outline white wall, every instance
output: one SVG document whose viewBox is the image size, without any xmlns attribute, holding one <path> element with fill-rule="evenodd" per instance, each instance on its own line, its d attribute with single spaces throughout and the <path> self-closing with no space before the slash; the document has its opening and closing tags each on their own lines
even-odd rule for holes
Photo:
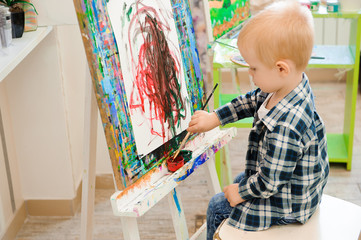
<svg viewBox="0 0 361 240">
<path fill-rule="evenodd" d="M 38 19 L 39 25 L 77 25 L 77 20 L 72 0 L 32 0 L 32 2 L 36 8 L 39 14 Z"/>
</svg>

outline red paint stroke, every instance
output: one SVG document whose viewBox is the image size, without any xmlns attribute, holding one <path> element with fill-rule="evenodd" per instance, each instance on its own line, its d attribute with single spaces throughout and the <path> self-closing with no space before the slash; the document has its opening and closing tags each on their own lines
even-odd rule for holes
<svg viewBox="0 0 361 240">
<path fill-rule="evenodd" d="M 186 114 L 185 104 L 182 98 L 178 79 L 180 68 L 180 62 L 176 55 L 170 50 L 165 32 L 169 32 L 171 30 L 168 23 L 161 22 L 161 18 L 154 8 L 143 5 L 138 1 L 136 4 L 136 11 L 131 20 L 128 32 L 128 41 L 131 50 L 132 48 L 132 40 L 136 37 L 143 37 L 143 43 L 140 47 L 137 56 L 137 64 L 134 58 L 133 52 L 131 52 L 132 62 L 134 69 L 136 70 L 133 90 L 130 97 L 130 110 L 140 110 L 144 116 L 149 111 L 150 115 L 146 116 L 151 124 L 151 134 L 162 137 L 164 142 L 167 132 L 170 131 L 174 137 L 176 134 L 176 126 L 180 126 L 180 121 L 185 118 Z M 154 123 L 159 121 L 161 124 L 161 131 L 154 130 Z M 145 101 L 148 100 L 150 105 L 149 109 L 145 109 Z M 131 36 L 132 31 L 137 36 Z M 168 122 L 168 128 L 164 127 Z"/>
</svg>

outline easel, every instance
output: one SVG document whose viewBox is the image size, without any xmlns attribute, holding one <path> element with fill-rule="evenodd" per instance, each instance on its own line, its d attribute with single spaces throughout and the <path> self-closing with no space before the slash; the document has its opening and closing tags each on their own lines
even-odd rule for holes
<svg viewBox="0 0 361 240">
<path fill-rule="evenodd" d="M 205 159 L 205 164 L 207 168 L 207 180 L 209 189 L 212 195 L 221 191 L 212 155 L 214 155 L 214 149 L 218 150 L 226 144 L 235 136 L 236 132 L 234 128 L 221 131 L 217 129 L 211 133 L 203 137 L 209 144 L 198 151 L 193 151 L 193 159 L 175 173 L 169 175 L 168 170 L 164 167 L 153 175 L 155 179 L 151 182 L 145 183 L 140 191 L 138 188 L 123 195 L 120 200 L 116 198 L 122 193 L 117 191 L 110 197 L 114 215 L 120 216 L 124 238 L 126 240 L 139 240 L 140 238 L 136 218 L 143 215 L 152 207 L 164 197 L 167 196 L 177 240 L 192 239 L 205 239 L 206 229 L 205 223 L 190 239 L 189 236 L 181 200 L 176 188 L 184 175 L 190 173 L 194 170 L 195 157 L 199 156 L 199 159 Z M 97 126 L 97 109 L 96 100 L 89 71 L 87 68 L 86 79 L 84 138 L 84 157 L 83 162 L 84 166 L 82 192 L 81 229 L 81 240 L 92 240 L 94 204 L 95 194 L 95 178 Z"/>
</svg>

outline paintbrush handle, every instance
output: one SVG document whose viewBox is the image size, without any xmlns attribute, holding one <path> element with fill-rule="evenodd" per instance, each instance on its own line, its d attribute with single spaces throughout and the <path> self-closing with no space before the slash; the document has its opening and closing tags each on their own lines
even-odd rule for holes
<svg viewBox="0 0 361 240">
<path fill-rule="evenodd" d="M 211 94 L 209 95 L 206 101 L 201 109 L 202 110 L 204 110 L 213 94 L 216 89 L 218 85 L 218 84 L 217 82 L 212 90 Z"/>
<path fill-rule="evenodd" d="M 184 139 L 182 141 L 179 148 L 178 149 L 175 153 L 175 156 L 174 154 L 173 159 L 175 159 L 177 157 L 181 150 L 184 146 L 189 137 L 190 137 L 191 133 L 189 132 L 188 132 Z M 207 99 L 205 103 L 201 109 L 202 110 L 204 110 L 213 94 L 216 89 L 218 85 L 218 82 L 214 87 L 211 93 Z"/>
<path fill-rule="evenodd" d="M 216 41 L 213 42 L 229 47 L 230 48 L 232 48 L 238 50 L 238 48 L 229 44 L 224 43 L 216 40 Z"/>
<path fill-rule="evenodd" d="M 189 131 L 181 143 L 180 146 L 177 151 L 176 150 L 174 157 L 173 155 L 173 159 L 175 159 L 177 157 L 181 150 L 184 146 L 188 138 L 189 138 L 191 134 Z"/>
<path fill-rule="evenodd" d="M 181 150 L 184 146 L 189 137 L 190 137 L 191 133 L 189 132 L 188 132 L 184 139 L 182 141 L 179 148 L 178 149 L 175 153 L 174 157 L 173 155 L 173 160 L 177 157 Z M 202 110 L 204 110 L 213 94 L 218 85 L 218 82 L 214 87 L 211 93 L 207 99 L 205 103 L 201 109 Z"/>
</svg>

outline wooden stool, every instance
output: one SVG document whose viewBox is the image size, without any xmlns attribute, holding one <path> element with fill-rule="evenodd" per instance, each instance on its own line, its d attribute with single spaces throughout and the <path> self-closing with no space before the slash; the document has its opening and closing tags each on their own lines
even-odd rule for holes
<svg viewBox="0 0 361 240">
<path fill-rule="evenodd" d="M 227 224 L 228 220 L 224 221 L 217 230 L 214 239 L 231 240 L 266 240 L 299 240 L 326 240 L 341 239 L 354 240 L 361 239 L 360 230 L 361 232 L 361 207 L 343 200 L 326 195 L 323 195 L 321 204 L 314 214 L 304 225 L 298 224 L 275 226 L 263 231 L 253 232 L 240 230 Z"/>
</svg>

